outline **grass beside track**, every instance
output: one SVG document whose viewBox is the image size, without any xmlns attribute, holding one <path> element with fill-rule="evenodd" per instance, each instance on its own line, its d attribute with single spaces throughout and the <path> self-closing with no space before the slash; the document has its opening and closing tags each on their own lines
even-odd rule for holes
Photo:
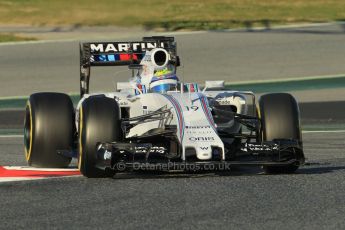
<svg viewBox="0 0 345 230">
<path fill-rule="evenodd" d="M 278 81 L 272 80 L 257 82 L 241 82 L 229 84 L 225 84 L 225 88 L 228 90 L 249 91 L 253 91 L 255 93 L 285 92 L 292 91 L 310 90 L 321 89 L 344 88 L 345 82 L 345 75 L 336 75 L 334 76 L 306 77 L 301 79 L 295 78 L 286 79 Z M 11 109 L 25 108 L 27 97 L 15 97 L 13 98 L 0 98 L 0 110 Z M 80 98 L 79 95 L 75 93 L 71 93 L 70 95 L 73 102 L 76 106 Z"/>
<path fill-rule="evenodd" d="M 161 28 L 167 30 L 176 30 L 187 29 L 191 30 L 200 29 L 218 29 L 244 27 L 261 26 L 269 27 L 272 24 L 283 24 L 305 22 L 320 22 L 340 20 L 345 20 L 345 1 L 335 0 L 262 0 L 258 1 L 248 0 L 210 0 L 206 1 L 194 0 L 176 0 L 172 1 L 158 0 L 147 0 L 143 1 L 135 0 L 100 0 L 96 2 L 93 0 L 77 0 L 73 1 L 65 0 L 54 1 L 36 0 L 0 0 L 0 24 L 7 25 L 11 24 L 40 26 L 45 25 L 89 25 L 94 26 L 103 25 L 134 26 L 143 26 L 150 29 Z"/>
<path fill-rule="evenodd" d="M 12 34 L 2 33 L 0 33 L 0 42 L 7 42 L 24 41 L 30 41 L 37 40 L 37 39 L 30 37 L 25 37 Z"/>
<path fill-rule="evenodd" d="M 292 79 L 273 81 L 246 82 L 230 84 L 226 84 L 226 88 L 232 90 L 245 91 L 249 90 L 255 93 L 281 92 L 293 91 L 310 90 L 325 89 L 344 88 L 345 84 L 345 76 L 339 75 L 340 76 L 323 77 L 295 79 Z"/>
</svg>

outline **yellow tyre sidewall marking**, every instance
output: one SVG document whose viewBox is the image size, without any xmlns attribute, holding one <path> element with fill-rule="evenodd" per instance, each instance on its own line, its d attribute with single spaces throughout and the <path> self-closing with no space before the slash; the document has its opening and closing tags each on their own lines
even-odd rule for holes
<svg viewBox="0 0 345 230">
<path fill-rule="evenodd" d="M 29 108 L 30 122 L 30 141 L 29 150 L 27 150 L 26 146 L 24 147 L 25 151 L 25 156 L 28 163 L 29 161 L 31 156 L 32 150 L 32 146 L 33 130 L 32 113 L 30 102 L 29 100 L 27 103 L 27 107 Z"/>
<path fill-rule="evenodd" d="M 79 110 L 79 152 L 78 167 L 79 171 L 81 169 L 82 159 L 82 137 L 83 121 L 83 114 L 82 105 Z"/>
</svg>

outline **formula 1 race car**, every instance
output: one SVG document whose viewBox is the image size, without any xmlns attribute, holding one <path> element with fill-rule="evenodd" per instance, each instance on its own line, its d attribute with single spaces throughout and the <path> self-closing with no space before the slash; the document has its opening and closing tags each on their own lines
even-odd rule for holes
<svg viewBox="0 0 345 230">
<path fill-rule="evenodd" d="M 27 103 L 24 130 L 25 156 L 29 165 L 37 167 L 67 167 L 73 157 L 78 158 L 78 166 L 82 174 L 87 177 L 102 177 L 113 176 L 116 172 L 129 170 L 158 170 L 169 171 L 180 170 L 187 171 L 228 169 L 236 165 L 245 165 L 262 166 L 266 173 L 294 173 L 305 160 L 303 151 L 298 104 L 292 95 L 285 93 L 265 94 L 257 100 L 253 92 L 245 92 L 225 90 L 224 81 L 206 81 L 202 90 L 196 83 L 181 83 L 175 71 L 180 64 L 180 60 L 176 53 L 176 43 L 173 37 L 144 37 L 141 42 L 93 42 L 80 44 L 80 100 L 75 109 L 69 96 L 61 93 L 36 93 L 31 95 Z M 90 67 L 101 66 L 122 66 L 128 66 L 132 76 L 128 82 L 117 82 L 117 89 L 112 92 L 93 94 L 89 93 Z"/>
</svg>

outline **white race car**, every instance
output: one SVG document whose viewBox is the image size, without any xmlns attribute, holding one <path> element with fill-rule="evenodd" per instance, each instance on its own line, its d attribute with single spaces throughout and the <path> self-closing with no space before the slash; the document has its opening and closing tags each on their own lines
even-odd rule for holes
<svg viewBox="0 0 345 230">
<path fill-rule="evenodd" d="M 69 96 L 61 93 L 40 93 L 32 94 L 27 102 L 24 130 L 25 156 L 29 165 L 37 167 L 66 167 L 70 164 L 72 157 L 78 158 L 78 166 L 82 174 L 88 177 L 108 177 L 119 171 L 148 169 L 168 171 L 179 170 L 189 171 L 206 170 L 228 170 L 233 165 L 245 165 L 262 166 L 267 173 L 290 173 L 296 171 L 305 159 L 303 151 L 298 104 L 292 95 L 285 93 L 277 93 L 262 95 L 257 102 L 253 92 L 245 92 L 224 90 L 224 81 L 206 81 L 202 91 L 196 83 L 183 83 L 178 80 L 176 69 L 180 63 L 173 37 L 145 37 L 141 42 L 93 42 L 80 44 L 80 100 L 75 109 Z M 127 64 L 133 75 L 128 82 L 117 82 L 117 89 L 112 92 L 93 94 L 89 93 L 89 83 L 91 66 L 118 66 Z"/>
</svg>

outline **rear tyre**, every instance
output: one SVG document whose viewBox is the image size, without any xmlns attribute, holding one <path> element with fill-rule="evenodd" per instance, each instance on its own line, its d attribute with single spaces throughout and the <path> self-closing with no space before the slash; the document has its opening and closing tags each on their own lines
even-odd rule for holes
<svg viewBox="0 0 345 230">
<path fill-rule="evenodd" d="M 302 149 L 302 139 L 300 127 L 299 112 L 298 104 L 293 96 L 289 94 L 285 93 L 274 93 L 261 96 L 259 100 L 259 107 L 258 111 L 261 122 L 260 137 L 261 141 L 272 141 L 275 139 L 291 139 L 298 140 L 300 146 Z M 296 171 L 299 167 L 299 163 L 295 163 L 290 165 L 284 166 L 264 166 L 263 168 L 266 173 L 292 173 Z M 304 160 L 303 153 L 299 153 L 298 160 Z"/>
<path fill-rule="evenodd" d="M 28 165 L 36 167 L 49 167 L 54 168 L 67 167 L 70 163 L 72 159 L 57 154 L 57 150 L 70 150 L 73 146 L 73 140 L 75 128 L 74 119 L 74 110 L 72 102 L 68 95 L 60 93 L 35 93 L 37 94 L 32 94 L 27 102 L 24 124 L 24 141 L 25 155 Z"/>
<path fill-rule="evenodd" d="M 120 123 L 120 109 L 116 101 L 110 98 L 103 96 L 93 96 L 84 100 L 79 110 L 79 161 L 78 166 L 81 173 L 85 176 L 90 178 L 105 177 L 110 175 L 104 170 L 97 167 L 97 153 L 96 146 L 98 142 L 112 142 L 121 140 L 121 135 L 122 133 Z"/>
</svg>

